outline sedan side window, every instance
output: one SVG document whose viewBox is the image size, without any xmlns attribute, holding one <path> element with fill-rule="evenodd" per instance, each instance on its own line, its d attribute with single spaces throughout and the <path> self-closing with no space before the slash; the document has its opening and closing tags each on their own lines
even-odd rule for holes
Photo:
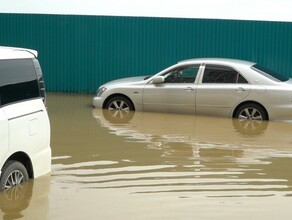
<svg viewBox="0 0 292 220">
<path fill-rule="evenodd" d="M 224 66 L 210 65 L 206 65 L 204 74 L 203 78 L 202 83 L 248 83 L 246 79 L 239 73 L 235 70 L 229 67 Z"/>
<path fill-rule="evenodd" d="M 198 66 L 194 66 L 181 68 L 173 70 L 174 71 L 169 72 L 164 75 L 165 79 L 165 83 L 194 83 L 196 78 L 196 76 L 200 67 L 199 64 Z"/>
</svg>

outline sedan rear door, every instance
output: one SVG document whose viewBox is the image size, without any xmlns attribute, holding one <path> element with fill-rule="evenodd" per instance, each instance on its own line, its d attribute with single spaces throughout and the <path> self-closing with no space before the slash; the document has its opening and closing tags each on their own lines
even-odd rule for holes
<svg viewBox="0 0 292 220">
<path fill-rule="evenodd" d="M 199 114 L 221 116 L 228 117 L 232 114 L 231 110 L 242 100 L 250 93 L 251 86 L 245 78 L 237 71 L 230 67 L 225 66 L 213 65 L 207 64 L 204 69 L 203 75 L 197 87 L 196 96 L 196 113 Z"/>
</svg>

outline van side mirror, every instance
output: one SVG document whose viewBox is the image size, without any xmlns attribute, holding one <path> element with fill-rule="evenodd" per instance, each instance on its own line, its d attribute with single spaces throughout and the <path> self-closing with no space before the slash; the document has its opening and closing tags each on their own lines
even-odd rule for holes
<svg viewBox="0 0 292 220">
<path fill-rule="evenodd" d="M 154 76 L 152 80 L 153 84 L 160 84 L 164 82 L 165 80 L 166 79 L 162 76 L 155 76 L 155 78 Z"/>
</svg>

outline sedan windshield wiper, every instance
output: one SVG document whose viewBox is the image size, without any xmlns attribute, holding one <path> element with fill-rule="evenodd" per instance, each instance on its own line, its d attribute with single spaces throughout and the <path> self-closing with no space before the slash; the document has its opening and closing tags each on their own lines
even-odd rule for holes
<svg viewBox="0 0 292 220">
<path fill-rule="evenodd" d="M 148 78 L 152 77 L 152 75 L 148 76 L 147 76 L 143 79 L 145 80 L 150 79 Z"/>
</svg>

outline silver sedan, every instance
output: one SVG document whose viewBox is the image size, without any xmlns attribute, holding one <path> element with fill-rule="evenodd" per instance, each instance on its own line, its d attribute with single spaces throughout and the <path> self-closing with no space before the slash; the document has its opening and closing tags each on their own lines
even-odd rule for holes
<svg viewBox="0 0 292 220">
<path fill-rule="evenodd" d="M 123 111 L 150 111 L 172 113 L 181 113 L 238 118 L 244 120 L 279 120 L 292 118 L 292 79 L 278 74 L 264 68 L 255 63 L 247 61 L 229 59 L 209 58 L 203 59 L 194 59 L 182 61 L 152 76 L 133 77 L 121 79 L 109 82 L 99 87 L 96 95 L 93 99 L 93 107 Z"/>
</svg>

